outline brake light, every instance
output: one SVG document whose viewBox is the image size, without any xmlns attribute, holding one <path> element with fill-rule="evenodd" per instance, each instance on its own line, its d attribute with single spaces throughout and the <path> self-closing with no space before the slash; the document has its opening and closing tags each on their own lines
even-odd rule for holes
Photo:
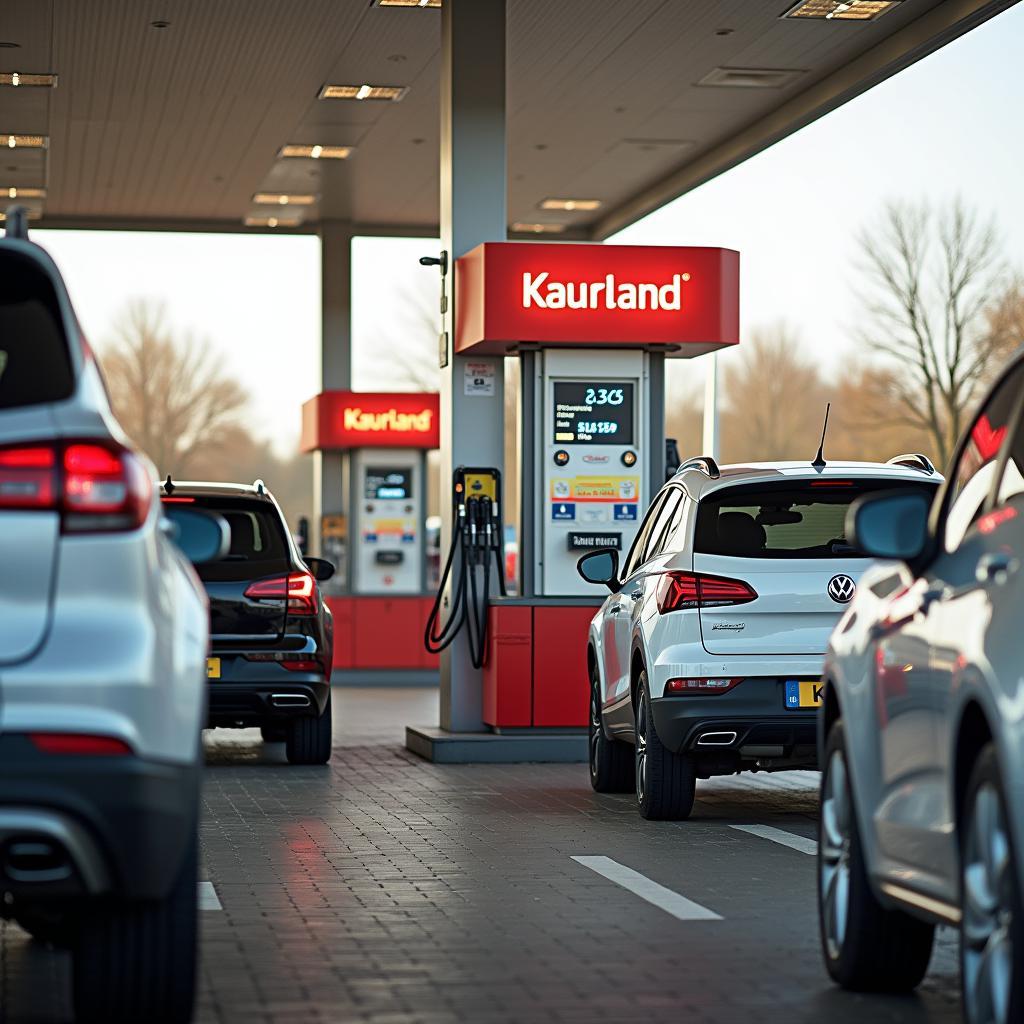
<svg viewBox="0 0 1024 1024">
<path fill-rule="evenodd" d="M 659 611 L 663 613 L 685 609 L 719 607 L 747 603 L 756 599 L 758 593 L 744 581 L 703 574 L 675 571 L 663 574 L 657 587 L 657 600 Z"/>
<path fill-rule="evenodd" d="M 273 600 L 287 600 L 287 610 L 297 615 L 316 615 L 319 609 L 318 594 L 314 578 L 310 573 L 300 572 L 285 576 L 273 577 L 257 581 L 249 585 L 243 595 L 254 600 L 275 599 Z"/>
<path fill-rule="evenodd" d="M 320 659 L 306 655 L 296 655 L 283 652 L 248 652 L 243 657 L 249 661 L 275 663 L 288 670 L 299 672 L 324 672 L 324 665 Z"/>
<path fill-rule="evenodd" d="M 744 680 L 737 678 L 678 678 L 669 680 L 665 685 L 664 694 L 692 694 L 696 693 L 710 695 L 727 692 Z"/>
<path fill-rule="evenodd" d="M 49 733 L 34 733 L 29 735 L 34 745 L 41 753 L 61 755 L 120 756 L 133 754 L 131 747 L 122 740 L 113 737 L 96 735 Z"/>
<path fill-rule="evenodd" d="M 11 509 L 45 509 L 54 507 L 56 491 L 56 459 L 54 450 L 48 446 L 27 446 L 0 449 L 0 508 Z"/>
<path fill-rule="evenodd" d="M 141 460 L 130 450 L 110 441 L 74 441 L 65 443 L 28 445 L 0 449 L 0 508 L 60 511 L 62 518 L 62 531 L 66 533 L 104 532 L 136 529 L 144 522 L 148 513 L 152 492 L 152 482 Z"/>
<path fill-rule="evenodd" d="M 195 502 L 195 498 L 188 496 L 180 496 L 176 497 L 166 496 L 162 496 L 161 500 L 163 504 L 190 504 Z"/>
</svg>

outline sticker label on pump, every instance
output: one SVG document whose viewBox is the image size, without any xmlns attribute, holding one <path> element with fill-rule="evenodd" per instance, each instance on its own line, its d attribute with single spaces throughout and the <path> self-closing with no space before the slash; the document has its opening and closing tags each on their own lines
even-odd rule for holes
<svg viewBox="0 0 1024 1024">
<path fill-rule="evenodd" d="M 636 503 L 631 504 L 615 504 L 613 508 L 613 516 L 616 521 L 636 521 L 638 516 L 638 507 Z"/>
<path fill-rule="evenodd" d="M 551 480 L 551 498 L 555 501 L 570 497 L 573 501 L 625 503 L 638 501 L 640 477 L 630 476 L 591 476 L 581 475 L 570 479 L 560 478 Z"/>
<path fill-rule="evenodd" d="M 551 513 L 552 511 L 552 520 L 557 521 L 575 521 L 576 517 L 576 507 L 575 503 L 563 503 L 557 502 L 552 504 Z"/>
</svg>

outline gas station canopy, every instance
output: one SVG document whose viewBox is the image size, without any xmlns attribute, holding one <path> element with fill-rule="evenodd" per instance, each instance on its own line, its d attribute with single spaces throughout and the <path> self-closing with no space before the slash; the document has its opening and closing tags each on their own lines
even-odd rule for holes
<svg viewBox="0 0 1024 1024">
<path fill-rule="evenodd" d="M 315 230 L 322 220 L 346 221 L 361 233 L 435 235 L 438 230 L 440 23 L 437 0 L 422 6 L 408 0 L 253 0 L 243 5 L 194 0 L 139 4 L 129 0 L 4 0 L 0 19 L 0 188 L 29 205 L 44 226 L 219 230 Z M 1011 0 L 903 0 L 899 2 L 808 0 L 510 0 L 508 34 L 509 234 L 600 239 L 782 138 L 1002 10 Z"/>
</svg>

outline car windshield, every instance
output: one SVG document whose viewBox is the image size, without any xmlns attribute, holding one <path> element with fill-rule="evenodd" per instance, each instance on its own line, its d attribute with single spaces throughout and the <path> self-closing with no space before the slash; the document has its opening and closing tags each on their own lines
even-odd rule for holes
<svg viewBox="0 0 1024 1024">
<path fill-rule="evenodd" d="M 268 502 L 217 496 L 197 496 L 180 508 L 198 507 L 217 512 L 227 521 L 231 534 L 231 541 L 227 555 L 221 560 L 200 565 L 196 568 L 201 580 L 208 582 L 237 581 L 256 578 L 282 571 L 289 563 L 289 553 L 283 525 L 275 507 Z M 173 521 L 177 507 L 173 498 L 164 504 L 164 513 Z"/>
<path fill-rule="evenodd" d="M 851 504 L 863 494 L 888 489 L 917 487 L 932 496 L 937 485 L 933 482 L 818 479 L 784 484 L 751 484 L 716 491 L 699 503 L 694 549 L 697 553 L 749 558 L 859 558 L 866 557 L 848 542 L 845 529 L 846 514 Z"/>
</svg>

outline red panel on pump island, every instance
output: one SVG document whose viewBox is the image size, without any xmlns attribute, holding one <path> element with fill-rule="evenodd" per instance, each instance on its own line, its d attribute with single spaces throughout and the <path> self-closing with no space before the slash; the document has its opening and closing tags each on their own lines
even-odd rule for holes
<svg viewBox="0 0 1024 1024">
<path fill-rule="evenodd" d="M 615 346 L 657 345 L 672 349 L 665 354 L 688 357 L 739 343 L 739 253 L 733 250 L 707 247 L 634 246 L 564 243 L 503 242 L 482 244 L 456 261 L 456 351 L 499 355 L 524 342 L 545 345 Z"/>
</svg>

